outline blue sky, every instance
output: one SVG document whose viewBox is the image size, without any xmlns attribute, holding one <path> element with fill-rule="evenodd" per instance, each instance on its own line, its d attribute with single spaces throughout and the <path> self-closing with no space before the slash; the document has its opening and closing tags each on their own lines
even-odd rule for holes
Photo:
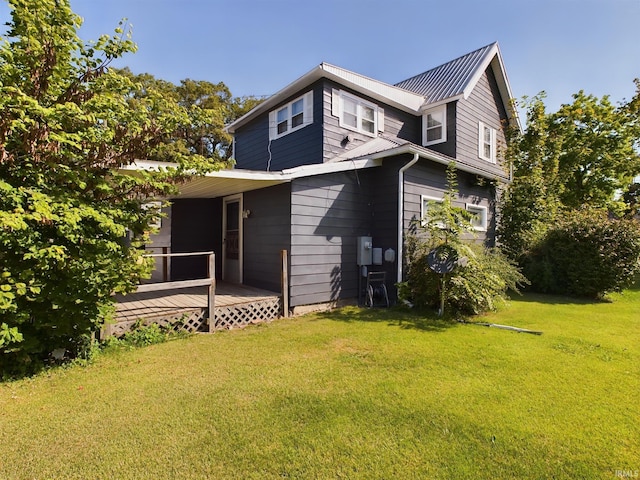
<svg viewBox="0 0 640 480">
<path fill-rule="evenodd" d="M 136 73 L 146 72 L 176 83 L 185 78 L 225 83 L 234 95 L 270 95 L 324 61 L 388 83 L 395 83 L 495 41 L 499 42 L 514 96 L 531 96 L 546 90 L 548 111 L 555 111 L 561 103 L 571 102 L 571 94 L 582 89 L 599 97 L 608 93 L 614 102 L 631 98 L 635 91 L 633 79 L 640 76 L 640 0 L 281 0 L 71 0 L 72 9 L 86 20 L 80 35 L 85 39 L 94 39 L 103 33 L 112 33 L 121 18 L 127 18 L 133 29 L 133 39 L 139 46 L 138 53 L 125 57 L 118 65 L 127 65 Z M 0 19 L 9 18 L 6 1 L 0 3 Z"/>
</svg>

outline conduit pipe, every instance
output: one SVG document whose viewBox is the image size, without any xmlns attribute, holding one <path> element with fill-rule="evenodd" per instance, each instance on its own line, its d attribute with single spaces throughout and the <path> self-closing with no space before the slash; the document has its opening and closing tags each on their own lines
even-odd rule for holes
<svg viewBox="0 0 640 480">
<path fill-rule="evenodd" d="M 399 169 L 398 176 L 398 226 L 397 233 L 398 237 L 397 250 L 397 282 L 399 283 L 403 281 L 403 241 L 404 219 L 404 172 L 413 166 L 419 159 L 419 153 L 414 153 L 413 159 Z"/>
</svg>

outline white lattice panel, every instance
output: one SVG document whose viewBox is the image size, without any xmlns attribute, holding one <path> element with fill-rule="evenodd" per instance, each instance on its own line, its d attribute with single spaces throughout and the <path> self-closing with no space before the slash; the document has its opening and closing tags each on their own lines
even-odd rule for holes
<svg viewBox="0 0 640 480">
<path fill-rule="evenodd" d="M 282 308 L 282 304 L 280 298 L 275 298 L 256 302 L 231 306 L 215 307 L 215 330 L 219 330 L 237 328 L 242 328 L 250 324 L 259 323 L 276 319 L 281 316 Z"/>
</svg>

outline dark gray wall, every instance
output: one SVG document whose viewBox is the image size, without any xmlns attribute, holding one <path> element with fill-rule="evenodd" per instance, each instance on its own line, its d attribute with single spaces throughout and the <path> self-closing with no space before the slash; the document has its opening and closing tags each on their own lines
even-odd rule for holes
<svg viewBox="0 0 640 480">
<path fill-rule="evenodd" d="M 482 76 L 468 98 L 457 102 L 457 120 L 456 148 L 457 158 L 477 164 L 483 168 L 504 176 L 504 169 L 500 164 L 501 153 L 506 146 L 506 139 L 503 126 L 506 121 L 506 116 L 495 78 L 490 67 Z M 498 160 L 496 166 L 478 157 L 479 131 L 479 120 L 497 130 L 496 139 Z"/>
<path fill-rule="evenodd" d="M 205 251 L 213 251 L 217 254 L 216 263 L 216 277 L 220 277 L 221 272 L 222 248 L 221 241 L 222 235 L 221 231 L 222 225 L 222 199 L 177 199 L 172 201 L 171 253 L 179 253 Z M 177 257 L 171 259 L 171 281 L 191 279 L 205 278 L 207 274 L 207 258 L 202 256 L 196 257 Z"/>
<path fill-rule="evenodd" d="M 276 109 L 310 90 L 313 90 L 313 123 L 282 137 L 269 142 L 269 116 L 267 112 L 248 124 L 238 129 L 235 134 L 235 152 L 236 168 L 266 171 L 268 167 L 270 171 L 275 171 L 302 165 L 322 163 L 322 121 L 323 117 L 322 108 L 322 82 L 317 82 L 311 86 L 284 100 L 271 110 Z"/>
<path fill-rule="evenodd" d="M 407 232 L 411 227 L 413 221 L 420 220 L 421 216 L 421 199 L 422 195 L 438 198 L 442 198 L 447 189 L 446 166 L 431 162 L 421 161 L 405 172 L 404 177 L 404 228 Z M 471 234 L 465 235 L 470 239 L 476 239 L 492 246 L 495 241 L 495 196 L 493 187 L 486 185 L 478 185 L 477 176 L 458 171 L 458 196 L 453 206 L 465 208 L 465 204 L 469 203 L 487 207 L 487 219 L 488 227 L 486 232 L 478 231 L 475 235 Z"/>
<path fill-rule="evenodd" d="M 291 183 L 291 242 L 290 265 L 290 301 L 292 306 L 319 303 L 358 296 L 358 269 L 356 263 L 356 237 L 371 233 L 370 189 L 368 180 L 361 175 L 362 171 L 338 173 L 298 179 Z"/>
<path fill-rule="evenodd" d="M 281 263 L 280 256 L 283 249 L 289 250 L 291 226 L 290 217 L 290 184 L 284 184 L 276 186 L 244 193 L 243 208 L 251 211 L 248 218 L 244 220 L 244 246 L 243 283 L 249 285 L 273 291 L 280 292 Z"/>
<path fill-rule="evenodd" d="M 334 157 L 373 139 L 373 137 L 340 127 L 339 118 L 332 115 L 332 89 L 344 90 L 356 96 L 384 108 L 385 125 L 383 135 L 391 137 L 398 137 L 417 144 L 421 144 L 421 118 L 417 117 L 358 93 L 352 91 L 332 81 L 325 80 L 323 89 L 324 95 L 324 151 L 323 155 L 324 161 L 330 160 Z M 343 143 L 344 138 L 348 135 L 352 140 L 348 143 Z"/>
</svg>

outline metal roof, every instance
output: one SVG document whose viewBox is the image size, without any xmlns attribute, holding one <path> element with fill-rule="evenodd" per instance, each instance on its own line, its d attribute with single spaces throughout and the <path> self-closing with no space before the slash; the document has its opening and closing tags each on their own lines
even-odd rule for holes
<svg viewBox="0 0 640 480">
<path fill-rule="evenodd" d="M 428 103 L 432 104 L 456 97 L 467 96 L 469 88 L 473 88 L 478 72 L 483 73 L 486 67 L 498 50 L 497 43 L 493 43 L 415 76 L 394 85 L 424 96 Z"/>
</svg>

